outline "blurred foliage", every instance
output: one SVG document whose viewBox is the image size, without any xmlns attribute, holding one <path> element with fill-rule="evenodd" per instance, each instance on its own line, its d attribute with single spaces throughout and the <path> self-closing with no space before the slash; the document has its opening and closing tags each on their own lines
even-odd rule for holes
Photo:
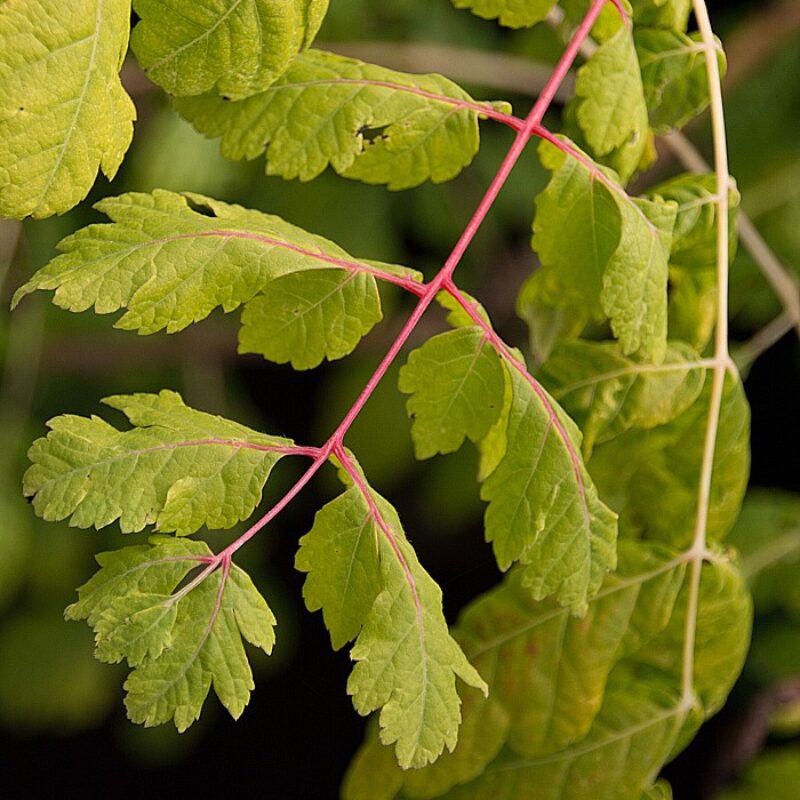
<svg viewBox="0 0 800 800">
<path fill-rule="evenodd" d="M 481 151 L 472 166 L 451 183 L 396 193 L 339 178 L 328 171 L 311 185 L 265 177 L 263 162 L 231 163 L 173 112 L 162 96 L 144 86 L 135 98 L 139 116 L 132 148 L 113 186 L 101 179 L 86 202 L 63 216 L 37 222 L 0 224 L 0 396 L 0 724 L 11 737 L 46 731 L 62 734 L 108 722 L 109 742 L 134 763 L 158 766 L 186 756 L 215 730 L 211 714 L 184 739 L 169 729 L 145 732 L 123 722 L 120 711 L 120 672 L 91 660 L 87 629 L 61 621 L 62 611 L 91 572 L 94 552 L 119 546 L 123 538 L 115 527 L 91 533 L 37 521 L 20 495 L 26 448 L 55 413 L 95 413 L 99 397 L 114 393 L 176 388 L 190 404 L 312 445 L 321 442 L 356 397 L 409 306 L 392 288 L 385 290 L 386 319 L 343 365 L 326 365 L 311 376 L 235 354 L 235 321 L 219 314 L 180 334 L 142 338 L 112 329 L 110 317 L 69 314 L 32 297 L 12 315 L 7 311 L 11 293 L 54 254 L 59 239 L 100 217 L 90 204 L 108 194 L 157 188 L 195 191 L 269 212 L 334 240 L 358 256 L 409 264 L 431 274 L 445 258 L 512 139 L 510 132 L 483 123 Z M 800 36 L 755 66 L 726 96 L 732 168 L 748 212 L 783 263 L 800 276 L 800 111 Z M 434 565 L 460 562 L 458 551 L 480 525 L 475 456 L 470 449 L 420 465 L 414 461 L 405 406 L 392 370 L 373 397 L 347 439 L 379 490 L 406 499 L 415 525 L 414 539 L 437 550 Z M 758 617 L 752 653 L 747 665 L 745 697 L 800 673 L 800 501 L 794 496 L 764 492 L 753 495 L 731 540 L 752 570 Z M 560 52 L 560 40 L 547 25 L 511 33 L 454 8 L 445 0 L 394 0 L 390 3 L 334 0 L 319 39 L 324 42 L 370 40 L 443 42 L 551 62 Z M 524 328 L 513 312 L 516 291 L 535 265 L 528 243 L 534 195 L 544 186 L 546 175 L 529 147 L 463 262 L 463 286 L 483 300 L 502 334 L 522 344 Z M 243 566 L 270 585 L 270 599 L 280 623 L 276 650 L 256 682 L 290 664 L 297 640 L 297 585 L 287 556 L 279 566 L 265 567 L 284 537 L 291 551 L 315 507 L 311 496 L 302 509 L 243 552 Z M 735 336 L 745 339 L 778 314 L 781 306 L 743 247 L 732 269 L 731 301 Z M 785 746 L 760 759 L 723 800 L 796 798 L 800 784 L 800 750 Z M 759 4 L 716 4 L 732 35 L 750 25 Z M 772 719 L 773 730 L 787 737 L 800 731 L 800 706 L 784 709 Z M 755 569 L 760 553 L 782 543 L 789 559 Z M 795 340 L 784 391 L 797 393 L 800 359 Z M 776 452 L 797 449 L 791 433 L 771 445 Z M 288 466 L 269 490 L 267 503 L 291 477 Z M 786 457 L 788 485 L 796 484 L 796 456 Z M 509 95 L 519 115 L 528 108 L 530 99 Z M 638 179 L 640 189 L 665 177 L 663 171 Z M 427 334 L 442 329 L 442 320 L 433 313 Z M 501 95 L 466 84 L 480 98 Z M 434 502 L 440 510 L 434 519 L 424 513 Z M 484 587 L 470 577 L 472 595 Z M 300 746 L 289 735 L 284 747 Z M 700 123 L 696 140 L 706 136 Z"/>
</svg>

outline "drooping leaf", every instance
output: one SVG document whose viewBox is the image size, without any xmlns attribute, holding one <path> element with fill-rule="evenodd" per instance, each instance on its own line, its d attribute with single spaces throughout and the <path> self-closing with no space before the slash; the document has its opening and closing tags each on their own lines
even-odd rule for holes
<svg viewBox="0 0 800 800">
<path fill-rule="evenodd" d="M 64 4 L 55 0 L 34 0 L 30 2 L 5 2 L 0 5 L 0 216 L 41 218 L 68 211 L 88 194 L 100 168 L 109 179 L 115 176 L 131 141 L 136 110 L 118 78 L 129 36 L 130 0 L 76 0 L 65 14 Z"/>
<path fill-rule="evenodd" d="M 592 153 L 597 156 L 603 156 L 634 139 L 643 153 L 648 129 L 648 115 L 641 75 L 630 27 L 622 24 L 615 34 L 602 44 L 586 63 L 578 71 L 576 86 L 576 96 L 580 99 L 576 108 L 576 117 Z"/>
<path fill-rule="evenodd" d="M 501 25 L 513 28 L 529 27 L 545 19 L 552 8 L 555 4 L 555 0 L 451 0 L 456 8 L 471 10 L 473 14 L 485 19 L 497 19 Z"/>
<path fill-rule="evenodd" d="M 667 424 L 647 431 L 631 430 L 610 442 L 596 447 L 589 468 L 603 496 L 621 516 L 621 527 L 681 547 L 692 541 L 702 458 L 706 434 L 711 383 L 708 379 L 697 401 L 686 411 Z M 749 469 L 749 408 L 740 381 L 728 375 L 725 384 L 715 450 L 712 484 L 709 502 L 708 535 L 710 541 L 721 541 L 736 520 L 745 491 Z"/>
<path fill-rule="evenodd" d="M 357 316 L 359 321 L 349 329 L 345 341 L 349 347 L 357 330 L 370 330 L 376 318 L 374 275 L 403 275 L 417 278 L 418 273 L 395 266 L 355 260 L 334 243 L 289 224 L 277 217 L 192 194 L 177 194 L 158 189 L 151 194 L 130 193 L 101 201 L 96 207 L 113 219 L 111 223 L 87 226 L 60 243 L 63 253 L 37 272 L 14 296 L 14 303 L 37 289 L 53 289 L 55 305 L 80 312 L 93 306 L 98 313 L 111 313 L 123 308 L 127 310 L 114 325 L 146 335 L 164 329 L 172 333 L 204 318 L 219 305 L 228 312 L 264 293 L 268 296 L 270 282 L 282 276 L 313 270 L 300 310 L 319 299 L 318 270 L 337 270 L 336 275 L 363 273 L 363 280 L 342 287 L 350 292 L 345 310 L 330 313 L 345 297 L 338 294 L 314 331 L 313 342 L 286 340 L 281 346 L 270 342 L 270 329 L 259 323 L 258 303 L 272 304 L 272 300 L 259 301 L 249 314 L 246 340 L 261 351 L 283 359 L 288 354 L 304 364 L 318 359 L 320 352 L 340 353 L 345 346 L 338 332 L 344 317 Z M 278 297 L 285 296 L 286 283 L 278 285 Z M 304 292 L 304 281 L 294 286 Z"/>
<path fill-rule="evenodd" d="M 335 648 L 355 638 L 350 656 L 356 663 L 347 685 L 357 711 L 365 715 L 380 709 L 380 739 L 385 745 L 395 744 L 396 759 L 402 767 L 421 767 L 438 757 L 444 748 L 454 748 L 462 715 L 455 682 L 457 675 L 468 685 L 485 691 L 485 684 L 450 635 L 442 613 L 441 590 L 420 565 L 392 506 L 365 485 L 355 485 L 319 511 L 312 529 L 302 540 L 296 561 L 297 568 L 308 574 L 303 593 L 309 610 L 321 609 Z"/>
<path fill-rule="evenodd" d="M 473 326 L 461 328 L 435 336 L 411 353 L 399 376 L 399 391 L 411 395 L 407 402 L 408 415 L 412 420 L 412 436 L 417 457 L 423 459 L 438 454 L 458 451 L 466 436 L 475 443 L 484 438 L 500 416 L 503 405 L 505 382 L 500 359 L 481 329 Z"/>
<path fill-rule="evenodd" d="M 670 130 L 682 127 L 706 108 L 709 102 L 709 96 L 705 49 L 700 34 L 687 35 L 676 31 L 653 29 L 636 29 L 634 36 L 650 123 L 656 133 L 665 133 Z M 721 74 L 725 73 L 726 61 L 720 43 L 716 41 Z"/>
<path fill-rule="evenodd" d="M 277 363 L 291 363 L 295 369 L 309 369 L 317 366 L 325 359 L 334 360 L 347 356 L 382 317 L 380 299 L 374 278 L 370 274 L 330 270 L 292 273 L 277 278 L 270 283 L 267 291 L 248 302 L 242 314 L 242 327 L 239 333 L 239 353 L 258 353 Z"/>
<path fill-rule="evenodd" d="M 701 393 L 705 379 L 705 368 L 697 366 L 699 356 L 690 348 L 679 342 L 669 344 L 665 361 L 659 365 L 644 363 L 624 356 L 618 344 L 581 341 L 561 345 L 544 365 L 538 377 L 583 431 L 583 452 L 589 457 L 595 444 L 608 441 L 632 428 L 649 429 L 666 424 L 687 410 Z"/>
<path fill-rule="evenodd" d="M 291 60 L 301 49 L 310 45 L 327 10 L 328 0 L 240 0 L 234 3 L 215 0 L 135 0 L 134 8 L 140 18 L 131 38 L 131 45 L 140 63 L 151 79 L 173 95 L 195 95 L 214 89 L 230 99 L 240 99 L 264 90 L 284 72 Z"/>
<path fill-rule="evenodd" d="M 137 532 L 152 523 L 157 529 L 186 535 L 202 527 L 227 528 L 250 516 L 260 501 L 262 489 L 274 465 L 293 443 L 287 439 L 261 434 L 246 427 L 187 407 L 177 393 L 165 390 L 158 394 L 139 394 L 106 398 L 104 403 L 123 412 L 134 427 L 123 432 L 97 417 L 59 416 L 49 422 L 51 433 L 35 442 L 28 453 L 32 464 L 24 475 L 23 491 L 31 499 L 36 513 L 48 520 L 68 519 L 70 524 L 81 528 L 102 527 L 118 519 L 123 532 Z"/>
<path fill-rule="evenodd" d="M 247 574 L 234 565 L 219 568 L 196 586 L 175 591 L 180 582 L 212 553 L 203 542 L 154 537 L 149 544 L 100 554 L 97 558 L 101 568 L 79 591 L 79 600 L 65 610 L 67 619 L 86 619 L 95 630 L 97 657 L 113 663 L 125 659 L 133 669 L 126 682 L 126 705 L 130 719 L 149 727 L 173 720 L 179 731 L 185 730 L 198 718 L 211 685 L 225 708 L 237 719 L 243 712 L 254 684 L 242 638 L 270 655 L 274 642 L 275 617 Z"/>
<path fill-rule="evenodd" d="M 563 293 L 562 306 L 579 306 L 594 314 L 600 311 L 611 320 L 612 329 L 626 354 L 638 353 L 647 360 L 660 363 L 666 355 L 668 258 L 676 210 L 675 203 L 630 197 L 604 172 L 577 150 L 575 157 L 569 156 L 544 142 L 539 152 L 544 164 L 554 174 L 545 190 L 537 196 L 533 244 L 545 268 L 551 271 Z"/>
<path fill-rule="evenodd" d="M 489 503 L 485 516 L 486 538 L 492 543 L 499 566 L 505 571 L 515 560 L 525 565 L 524 582 L 537 600 L 552 594 L 576 613 L 585 613 L 588 600 L 597 592 L 607 571 L 615 566 L 616 517 L 600 499 L 580 456 L 580 431 L 539 385 L 513 368 L 510 372 L 512 398 L 505 435 L 506 448 L 502 459 L 481 487 L 481 497 Z"/>
<path fill-rule="evenodd" d="M 344 800 L 366 799 L 365 787 L 378 784 L 389 787 L 380 800 L 445 798 L 463 800 L 530 797 L 548 800 L 584 800 L 650 797 L 668 797 L 670 793 L 650 795 L 653 777 L 673 754 L 682 728 L 694 728 L 730 689 L 743 660 L 747 642 L 749 608 L 741 579 L 731 565 L 721 560 L 703 567 L 695 627 L 699 653 L 693 674 L 694 689 L 709 704 L 704 707 L 682 695 L 682 675 L 677 669 L 684 656 L 690 574 L 683 554 L 652 544 L 626 541 L 621 546 L 619 574 L 609 576 L 584 620 L 577 620 L 550 602 L 533 604 L 516 574 L 466 609 L 454 634 L 491 684 L 488 698 L 465 706 L 465 718 L 457 750 L 422 770 L 393 775 L 386 754 L 370 739 L 355 760 L 345 781 Z"/>
<path fill-rule="evenodd" d="M 478 116 L 482 106 L 449 80 L 437 75 L 409 75 L 317 50 L 308 50 L 295 58 L 286 72 L 268 90 L 237 102 L 228 102 L 213 94 L 176 100 L 176 109 L 206 136 L 221 137 L 222 154 L 232 159 L 253 159 L 266 152 L 267 174 L 308 181 L 319 175 L 330 164 L 337 173 L 368 183 L 387 184 L 390 189 L 407 189 L 429 180 L 438 183 L 454 178 L 471 161 L 479 147 Z"/>
</svg>

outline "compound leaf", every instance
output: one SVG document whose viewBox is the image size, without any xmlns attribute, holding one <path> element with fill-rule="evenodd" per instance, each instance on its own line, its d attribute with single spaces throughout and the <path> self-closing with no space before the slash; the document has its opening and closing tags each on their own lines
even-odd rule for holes
<svg viewBox="0 0 800 800">
<path fill-rule="evenodd" d="M 505 571 L 516 560 L 526 565 L 524 581 L 537 600 L 554 593 L 559 601 L 577 613 L 585 612 L 588 600 L 597 592 L 607 571 L 615 567 L 616 517 L 601 501 L 580 457 L 580 431 L 541 387 L 518 370 L 510 369 L 511 400 L 506 431 L 504 455 L 482 486 L 481 497 L 489 503 L 485 516 L 486 539 L 492 543 L 499 566 Z"/>
<path fill-rule="evenodd" d="M 709 94 L 705 50 L 700 34 L 687 35 L 677 31 L 654 29 L 636 29 L 634 36 L 651 128 L 657 133 L 665 133 L 672 129 L 680 128 L 706 108 L 709 101 Z M 724 76 L 726 62 L 720 43 L 716 41 L 720 70 Z"/>
<path fill-rule="evenodd" d="M 126 682 L 126 705 L 130 719 L 150 727 L 173 719 L 179 731 L 187 729 L 199 716 L 211 684 L 220 700 L 235 719 L 242 714 L 254 685 L 250 667 L 241 638 L 271 654 L 276 619 L 246 573 L 234 565 L 218 569 L 195 586 L 176 591 L 177 585 L 212 554 L 203 542 L 153 537 L 150 544 L 99 554 L 96 559 L 102 568 L 79 591 L 79 600 L 65 610 L 68 619 L 86 619 L 95 630 L 97 655 L 103 661 L 116 662 L 125 659 L 134 668 Z"/>
<path fill-rule="evenodd" d="M 364 484 L 356 484 L 323 508 L 317 515 L 312 530 L 302 538 L 295 566 L 308 574 L 303 592 L 309 610 L 321 609 L 335 648 L 355 638 L 350 656 L 356 663 L 347 685 L 357 711 L 365 715 L 380 708 L 380 739 L 385 744 L 396 744 L 396 758 L 402 767 L 420 767 L 436 759 L 445 747 L 454 749 L 462 713 L 454 679 L 458 676 L 470 686 L 486 690 L 485 684 L 449 633 L 442 612 L 441 590 L 420 565 L 392 506 Z"/>
<path fill-rule="evenodd" d="M 546 19 L 549 12 L 555 4 L 555 0 L 452 0 L 454 7 L 461 9 L 469 9 L 474 14 L 485 19 L 497 19 L 501 25 L 513 28 L 529 27 Z"/>
<path fill-rule="evenodd" d="M 482 440 L 499 418 L 504 404 L 505 380 L 499 357 L 481 329 L 473 326 L 460 328 L 435 336 L 410 354 L 407 364 L 400 371 L 399 390 L 411 395 L 407 402 L 408 415 L 413 420 L 411 429 L 417 458 L 424 459 L 439 453 L 449 453 L 458 450 L 467 436 L 474 442 Z"/>
<path fill-rule="evenodd" d="M 559 346 L 544 365 L 538 377 L 583 431 L 583 451 L 589 457 L 595 444 L 609 441 L 633 427 L 647 429 L 666 424 L 687 410 L 698 397 L 705 383 L 705 368 L 697 365 L 699 356 L 689 347 L 679 342 L 669 344 L 664 364 L 656 365 L 625 357 L 618 344 L 583 341 L 576 341 Z"/>
<path fill-rule="evenodd" d="M 23 491 L 31 499 L 36 513 L 48 521 L 69 518 L 69 524 L 79 527 L 103 527 L 118 519 L 123 532 L 136 532 L 153 523 L 157 529 L 187 535 L 205 525 L 211 528 L 228 528 L 250 516 L 260 501 L 262 489 L 275 463 L 291 449 L 291 440 L 262 434 L 246 427 L 187 407 L 177 393 L 165 390 L 160 393 L 109 397 L 103 402 L 123 412 L 134 427 L 122 432 L 98 417 L 59 416 L 49 422 L 50 434 L 34 442 L 28 454 L 32 464 L 24 475 Z"/>
<path fill-rule="evenodd" d="M 141 20 L 132 32 L 131 45 L 140 63 L 152 80 L 174 95 L 195 95 L 214 89 L 230 99 L 239 99 L 264 90 L 282 74 L 296 54 L 311 43 L 327 10 L 328 0 L 239 0 L 233 3 L 222 0 L 135 0 L 134 8 Z"/>
<path fill-rule="evenodd" d="M 548 185 L 537 197 L 533 244 L 545 268 L 551 270 L 559 286 L 563 288 L 561 306 L 579 306 L 596 315 L 601 312 L 610 319 L 612 330 L 619 340 L 625 354 L 639 353 L 644 359 L 659 363 L 666 355 L 668 260 L 676 211 L 675 203 L 629 197 L 610 176 L 576 149 L 574 155 L 568 156 L 549 143 L 543 143 L 539 150 L 543 164 L 554 173 Z"/>
<path fill-rule="evenodd" d="M 131 141 L 136 110 L 118 78 L 127 46 L 129 31 L 130 0 L 76 0 L 65 14 L 63 3 L 56 0 L 34 0 L 30 2 L 5 2 L 0 5 L 0 216 L 42 218 L 69 210 L 87 195 L 100 168 L 109 179 L 115 176 Z"/>
<path fill-rule="evenodd" d="M 409 75 L 321 51 L 309 50 L 295 58 L 286 72 L 268 90 L 237 102 L 228 102 L 213 94 L 176 100 L 176 109 L 206 136 L 221 137 L 222 154 L 232 159 L 252 159 L 266 152 L 267 174 L 308 181 L 318 176 L 329 164 L 341 175 L 374 184 L 387 184 L 390 189 L 406 189 L 427 181 L 444 182 L 454 177 L 471 161 L 479 147 L 478 117 L 482 107 L 460 88 L 440 75 Z"/>
<path fill-rule="evenodd" d="M 259 312 L 262 302 L 275 309 L 271 300 L 260 300 L 248 314 L 244 345 L 282 361 L 294 359 L 305 365 L 317 364 L 323 355 L 337 356 L 353 346 L 360 331 L 367 332 L 377 320 L 375 275 L 420 278 L 415 271 L 371 261 L 356 261 L 335 244 L 270 215 L 196 195 L 157 190 L 151 194 L 131 193 L 103 200 L 96 206 L 113 220 L 110 224 L 93 224 L 64 239 L 60 245 L 62 252 L 16 292 L 13 302 L 38 289 L 54 289 L 54 304 L 78 312 L 93 307 L 99 314 L 127 309 L 115 326 L 148 334 L 164 329 L 172 333 L 204 318 L 219 305 L 228 312 L 264 293 L 268 299 L 272 280 L 295 273 L 313 271 L 308 284 L 299 279 L 278 285 L 277 303 L 286 303 L 287 288 L 304 293 L 298 307 L 296 300 L 281 312 L 284 319 L 297 317 L 295 333 L 305 330 L 307 335 L 275 343 L 274 330 Z M 333 269 L 337 278 L 363 272 L 363 280 L 340 284 L 342 293 L 335 293 L 313 325 L 314 304 L 320 300 L 318 270 Z"/>
</svg>

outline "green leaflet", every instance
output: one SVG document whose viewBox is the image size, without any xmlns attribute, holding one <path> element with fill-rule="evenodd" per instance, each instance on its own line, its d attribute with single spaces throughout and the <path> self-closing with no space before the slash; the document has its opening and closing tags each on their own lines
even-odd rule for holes
<svg viewBox="0 0 800 800">
<path fill-rule="evenodd" d="M 555 4 L 555 0 L 451 0 L 455 8 L 471 10 L 473 14 L 485 19 L 497 19 L 500 24 L 512 28 L 529 27 L 544 20 Z"/>
<path fill-rule="evenodd" d="M 141 19 L 132 33 L 131 44 L 139 62 L 152 80 L 174 95 L 194 95 L 214 89 L 232 99 L 240 99 L 265 89 L 283 73 L 292 59 L 301 49 L 310 45 L 327 10 L 328 0 L 238 0 L 232 3 L 226 0 L 136 0 L 133 7 Z"/>
<path fill-rule="evenodd" d="M 186 407 L 179 394 L 165 390 L 158 394 L 139 394 L 106 398 L 104 403 L 125 413 L 134 428 L 121 432 L 98 417 L 59 416 L 48 422 L 51 432 L 33 444 L 28 454 L 32 464 L 25 474 L 23 488 L 38 515 L 49 521 L 69 518 L 69 524 L 82 528 L 106 526 L 119 519 L 122 532 L 135 532 L 152 523 L 157 529 L 186 535 L 202 527 L 229 528 L 250 516 L 260 501 L 262 490 L 272 468 L 293 443 L 287 439 L 262 434 L 236 423 Z"/>
<path fill-rule="evenodd" d="M 584 620 L 577 620 L 551 602 L 534 604 L 515 573 L 465 611 L 454 634 L 489 680 L 489 698 L 464 705 L 464 721 L 457 749 L 423 770 L 404 773 L 390 765 L 382 749 L 370 740 L 355 760 L 345 781 L 344 800 L 368 798 L 365 787 L 381 782 L 380 800 L 436 798 L 531 798 L 535 800 L 614 800 L 647 795 L 653 776 L 671 755 L 683 724 L 696 725 L 702 716 L 712 713 L 721 696 L 727 693 L 741 666 L 747 644 L 749 605 L 741 579 L 724 561 L 703 568 L 696 631 L 707 656 L 699 649 L 694 672 L 696 687 L 709 706 L 691 709 L 680 697 L 681 676 L 675 671 L 683 656 L 689 576 L 683 556 L 651 544 L 625 542 L 621 545 L 619 574 L 609 576 Z M 647 655 L 654 653 L 656 663 L 647 663 Z"/>
<path fill-rule="evenodd" d="M 239 353 L 258 353 L 277 363 L 291 363 L 295 369 L 309 369 L 317 366 L 325 359 L 334 360 L 347 356 L 382 317 L 380 298 L 374 277 L 369 274 L 331 270 L 321 270 L 301 273 L 292 273 L 279 277 L 270 283 L 266 294 L 259 295 L 247 304 L 242 314 L 242 327 L 239 333 Z"/>
<path fill-rule="evenodd" d="M 232 104 L 213 94 L 176 100 L 176 109 L 206 136 L 222 138 L 221 149 L 226 158 L 252 159 L 266 152 L 267 174 L 308 181 L 318 176 L 329 164 L 341 175 L 374 184 L 387 184 L 390 189 L 406 189 L 429 180 L 438 183 L 454 178 L 471 161 L 479 147 L 478 114 L 481 107 L 456 85 L 439 75 L 408 75 L 318 50 L 309 50 L 296 57 L 281 78 L 266 91 Z"/>
<path fill-rule="evenodd" d="M 576 116 L 579 125 L 593 154 L 599 156 L 607 155 L 617 148 L 633 140 L 638 142 L 641 154 L 645 151 L 648 117 L 641 74 L 630 28 L 624 24 L 617 32 L 601 45 L 588 61 L 578 71 L 576 86 L 577 105 Z"/>
<path fill-rule="evenodd" d="M 742 570 L 751 587 L 759 614 L 766 614 L 781 609 L 800 618 L 800 581 L 796 578 L 800 572 L 800 500 L 796 494 L 774 490 L 755 490 L 748 493 L 740 515 L 728 539 L 729 543 L 738 549 L 742 558 Z"/>
<path fill-rule="evenodd" d="M 65 14 L 63 3 L 56 0 L 33 0 L 21 3 L 0 3 L 0 216 L 22 218 L 30 215 L 40 218 L 67 211 L 87 195 L 100 168 L 109 179 L 114 177 L 130 144 L 136 114 L 133 104 L 121 85 L 118 74 L 127 48 L 129 29 L 130 0 L 76 0 Z"/>
<path fill-rule="evenodd" d="M 619 340 L 625 354 L 637 353 L 645 359 L 659 364 L 666 355 L 668 258 L 676 210 L 675 203 L 630 197 L 598 167 L 579 151 L 571 158 L 548 143 L 543 143 L 539 150 L 543 164 L 554 173 L 550 183 L 537 197 L 533 244 L 546 270 L 552 271 L 552 278 L 563 291 L 558 305 L 581 308 L 596 315 L 600 310 L 610 319 L 613 332 Z"/>
<path fill-rule="evenodd" d="M 597 590 L 606 572 L 615 565 L 616 518 L 599 499 L 579 455 L 580 432 L 547 393 L 519 365 L 503 364 L 481 329 L 467 326 L 436 336 L 411 354 L 400 374 L 400 390 L 411 395 L 407 402 L 416 454 L 420 459 L 457 450 L 468 436 L 481 449 L 481 497 L 490 503 L 485 515 L 487 541 L 491 542 L 500 568 L 506 571 L 516 560 L 526 565 L 525 582 L 537 600 L 554 593 L 577 613 L 585 612 L 587 599 Z"/>
<path fill-rule="evenodd" d="M 79 600 L 65 610 L 65 617 L 75 620 L 84 619 L 95 629 L 97 658 L 113 663 L 125 659 L 133 669 L 125 684 L 127 712 L 131 720 L 151 727 L 173 719 L 179 731 L 187 729 L 198 717 L 212 683 L 217 696 L 235 719 L 242 714 L 254 684 L 242 637 L 269 655 L 273 647 L 275 618 L 247 574 L 234 565 L 218 569 L 189 591 L 175 591 L 178 584 L 212 554 L 204 542 L 153 537 L 150 544 L 98 554 L 97 560 L 101 568 L 79 591 Z"/>
<path fill-rule="evenodd" d="M 172 333 L 206 317 L 217 306 L 229 311 L 256 298 L 255 308 L 247 313 L 243 346 L 283 361 L 294 360 L 304 364 L 318 363 L 322 356 L 336 357 L 354 346 L 358 333 L 368 331 L 379 317 L 374 275 L 402 275 L 418 279 L 419 273 L 395 266 L 366 261 L 356 261 L 334 243 L 296 227 L 276 217 L 197 195 L 156 190 L 151 194 L 131 193 L 103 200 L 96 206 L 113 220 L 110 224 L 89 225 L 61 242 L 62 254 L 38 271 L 14 296 L 14 303 L 37 289 L 54 289 L 54 304 L 78 312 L 93 307 L 99 314 L 127 309 L 115 326 L 148 334 L 164 329 Z M 296 316 L 295 339 L 275 343 L 274 320 L 265 320 L 262 311 L 286 302 L 287 290 L 303 294 L 282 311 L 284 319 Z M 333 269 L 337 278 L 361 272 L 357 281 L 345 283 L 323 308 L 311 308 L 319 300 L 319 269 Z M 308 284 L 300 278 L 277 286 L 276 300 L 269 297 L 271 281 L 279 277 L 312 270 Z M 267 299 L 257 299 L 262 291 Z"/>
<path fill-rule="evenodd" d="M 687 35 L 676 31 L 653 29 L 636 29 L 634 36 L 651 128 L 657 133 L 664 133 L 683 126 L 707 107 L 709 99 L 705 52 L 700 34 Z M 717 40 L 719 66 L 721 74 L 725 74 L 726 62 L 721 45 Z"/>
<path fill-rule="evenodd" d="M 620 515 L 620 528 L 681 547 L 692 541 L 697 503 L 697 493 L 707 424 L 711 379 L 708 379 L 697 401 L 686 411 L 667 424 L 647 431 L 631 430 L 612 441 L 595 448 L 589 467 L 602 495 Z M 708 523 L 708 540 L 721 541 L 736 520 L 745 490 L 749 469 L 749 408 L 740 381 L 728 375 L 724 390 L 715 454 Z"/>
<path fill-rule="evenodd" d="M 356 638 L 351 657 L 356 663 L 347 685 L 357 711 L 364 715 L 380 709 L 380 739 L 385 744 L 395 744 L 397 760 L 403 768 L 423 766 L 437 758 L 445 747 L 452 750 L 456 743 L 461 716 L 455 681 L 456 675 L 470 686 L 486 691 L 486 685 L 449 634 L 442 612 L 441 590 L 420 565 L 392 506 L 365 485 L 354 485 L 318 512 L 312 530 L 302 538 L 295 566 L 308 574 L 303 594 L 310 611 L 321 609 L 335 649 Z"/>
<path fill-rule="evenodd" d="M 583 453 L 590 458 L 594 445 L 608 441 L 632 428 L 649 429 L 666 424 L 687 410 L 698 397 L 705 383 L 705 368 L 697 366 L 699 356 L 689 347 L 679 342 L 670 343 L 665 360 L 661 365 L 648 364 L 624 356 L 618 344 L 576 341 L 559 346 L 537 376 L 583 431 Z"/>
<path fill-rule="evenodd" d="M 417 458 L 424 459 L 439 453 L 448 453 L 459 450 L 466 436 L 475 443 L 484 438 L 500 416 L 504 400 L 505 382 L 501 360 L 479 327 L 463 327 L 435 336 L 411 353 L 399 376 L 399 390 L 412 396 L 407 400 L 407 410 L 412 423 L 412 434 Z"/>
<path fill-rule="evenodd" d="M 597 592 L 607 571 L 616 565 L 616 517 L 602 502 L 580 458 L 580 431 L 539 385 L 515 369 L 510 369 L 511 397 L 503 458 L 481 487 L 481 497 L 489 503 L 485 516 L 486 540 L 491 542 L 500 568 L 506 570 L 515 560 L 525 565 L 524 582 L 537 600 L 553 594 L 575 613 L 585 613 L 588 600 Z"/>
</svg>

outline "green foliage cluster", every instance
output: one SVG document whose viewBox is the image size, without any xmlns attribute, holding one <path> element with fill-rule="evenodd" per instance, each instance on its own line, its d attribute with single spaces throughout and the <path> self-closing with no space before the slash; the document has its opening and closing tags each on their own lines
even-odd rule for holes
<svg viewBox="0 0 800 800">
<path fill-rule="evenodd" d="M 118 78 L 128 42 L 146 75 L 172 97 L 174 109 L 233 161 L 265 157 L 267 174 L 308 182 L 325 172 L 394 190 L 451 180 L 471 163 L 480 146 L 479 123 L 506 123 L 523 144 L 536 135 L 547 182 L 535 199 L 531 244 L 541 263 L 518 295 L 517 312 L 529 323 L 532 363 L 499 336 L 485 310 L 452 281 L 461 250 L 431 280 L 411 267 L 356 257 L 335 243 L 275 216 L 187 191 L 128 192 L 95 204 L 109 221 L 90 224 L 60 241 L 60 253 L 17 290 L 13 304 L 42 289 L 64 310 L 116 314 L 115 327 L 141 334 L 175 333 L 219 311 L 241 310 L 239 350 L 305 370 L 347 356 L 383 317 L 382 284 L 417 296 L 417 310 L 364 391 L 324 445 L 307 447 L 189 407 L 176 392 L 116 395 L 103 401 L 129 419 L 122 431 L 99 417 L 57 416 L 31 448 L 23 489 L 38 516 L 83 528 L 118 525 L 125 534 L 153 526 L 159 536 L 97 556 L 99 567 L 65 615 L 90 623 L 98 660 L 129 665 L 125 702 L 130 720 L 152 726 L 172 720 L 181 732 L 196 720 L 211 688 L 234 718 L 243 712 L 254 684 L 244 641 L 271 654 L 277 619 L 235 556 L 327 462 L 336 468 L 345 490 L 321 508 L 296 553 L 307 608 L 321 613 L 335 650 L 351 644 L 352 671 L 346 688 L 358 713 L 377 717 L 344 782 L 345 799 L 533 797 L 548 800 L 670 798 L 657 773 L 722 705 L 741 670 L 749 644 L 752 601 L 748 584 L 772 550 L 796 552 L 796 531 L 768 543 L 733 534 L 744 561 L 725 543 L 744 498 L 749 466 L 749 408 L 727 348 L 719 297 L 727 292 L 723 224 L 734 230 L 739 193 L 718 191 L 719 175 L 679 175 L 635 197 L 627 187 L 655 159 L 655 136 L 678 129 L 706 109 L 725 55 L 708 31 L 688 33 L 689 0 L 635 0 L 632 4 L 566 0 L 558 5 L 586 47 L 558 135 L 543 126 L 544 112 L 519 120 L 508 103 L 477 100 L 446 77 L 399 72 L 310 47 L 327 11 L 327 0 L 133 1 L 138 21 L 130 32 L 130 2 L 85 0 L 67 18 L 48 0 L 0 5 L 0 214 L 18 219 L 64 213 L 87 195 L 99 171 L 113 178 L 131 141 L 134 109 Z M 421 564 L 392 505 L 373 487 L 343 437 L 434 298 L 448 311 L 448 328 L 412 350 L 398 375 L 418 459 L 454 453 L 468 440 L 476 447 L 486 538 L 505 577 L 496 588 L 472 601 L 451 631 L 444 618 L 441 589 Z M 290 456 L 312 460 L 296 485 L 229 546 L 216 550 L 191 534 L 228 529 L 254 516 L 275 463 Z M 514 29 L 540 24 L 556 6 L 555 1 L 454 0 L 454 5 Z"/>
</svg>

